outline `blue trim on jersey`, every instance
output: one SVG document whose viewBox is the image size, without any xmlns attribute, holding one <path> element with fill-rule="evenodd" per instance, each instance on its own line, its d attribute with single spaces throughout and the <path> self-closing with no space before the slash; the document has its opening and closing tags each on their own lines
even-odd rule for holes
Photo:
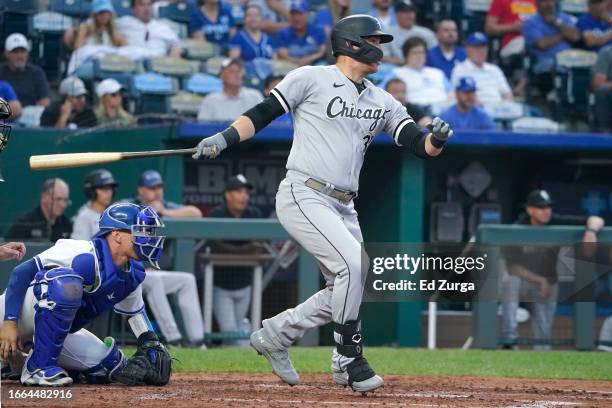
<svg viewBox="0 0 612 408">
<path fill-rule="evenodd" d="M 20 314 L 27 290 L 39 269 L 35 259 L 31 259 L 16 266 L 11 273 L 5 295 L 5 309 L 4 320 L 18 321 Z"/>
<path fill-rule="evenodd" d="M 42 264 L 42 262 L 38 256 L 35 256 L 34 259 L 36 263 L 36 265 L 39 271 L 43 270 L 44 268 Z"/>
</svg>

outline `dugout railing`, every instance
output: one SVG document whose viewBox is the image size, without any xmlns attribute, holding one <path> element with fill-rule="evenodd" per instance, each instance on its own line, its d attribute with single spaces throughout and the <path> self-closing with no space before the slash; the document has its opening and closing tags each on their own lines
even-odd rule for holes
<svg viewBox="0 0 612 408">
<path fill-rule="evenodd" d="M 487 253 L 490 265 L 500 265 L 502 259 L 501 248 L 506 245 L 553 244 L 561 246 L 577 244 L 583 241 L 584 227 L 578 226 L 558 226 L 536 227 L 513 225 L 481 225 L 478 229 L 476 236 L 476 242 L 488 246 Z M 498 293 L 501 270 L 495 270 L 485 282 L 479 293 L 480 299 L 472 304 L 473 318 L 473 331 L 474 347 L 488 349 L 498 348 L 498 301 L 492 301 Z M 596 342 L 595 320 L 596 314 L 596 303 L 592 299 L 588 301 L 575 301 L 574 306 L 574 347 L 579 350 L 591 350 L 595 348 Z M 581 265 L 575 276 L 575 288 L 582 288 L 587 285 L 594 272 L 587 264 Z M 598 233 L 598 241 L 607 244 L 612 243 L 612 228 L 608 227 Z"/>
</svg>

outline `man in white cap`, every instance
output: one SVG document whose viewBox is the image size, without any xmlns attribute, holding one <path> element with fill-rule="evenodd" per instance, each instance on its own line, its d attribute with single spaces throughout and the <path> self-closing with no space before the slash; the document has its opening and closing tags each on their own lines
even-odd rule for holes
<svg viewBox="0 0 612 408">
<path fill-rule="evenodd" d="M 71 76 L 66 78 L 60 83 L 59 92 L 61 96 L 61 100 L 53 103 L 45 109 L 41 117 L 41 127 L 70 128 L 75 128 L 92 127 L 97 125 L 97 119 L 92 109 L 88 105 L 86 97 L 87 91 L 82 80 L 77 77 Z"/>
<path fill-rule="evenodd" d="M 96 89 L 96 93 L 99 101 L 98 105 L 95 110 L 95 114 L 99 124 L 103 124 L 119 126 L 131 126 L 135 121 L 134 117 L 123 108 L 122 103 L 122 86 L 118 81 L 112 78 L 107 78 L 99 83 Z"/>
<path fill-rule="evenodd" d="M 246 110 L 251 108 L 263 100 L 263 95 L 258 91 L 254 89 L 243 87 L 244 67 L 241 59 L 227 59 L 222 62 L 221 70 L 219 75 L 223 85 L 223 90 L 218 92 L 213 92 L 207 95 L 202 101 L 198 114 L 198 121 L 229 121 Z"/>
<path fill-rule="evenodd" d="M 40 67 L 28 61 L 29 56 L 30 46 L 25 36 L 20 33 L 13 33 L 6 38 L 4 52 L 6 62 L 0 65 L 0 78 L 9 83 L 15 91 L 19 100 L 23 106 L 38 105 L 47 107 L 50 103 L 49 95 L 50 91 L 48 81 L 45 73 Z"/>
</svg>

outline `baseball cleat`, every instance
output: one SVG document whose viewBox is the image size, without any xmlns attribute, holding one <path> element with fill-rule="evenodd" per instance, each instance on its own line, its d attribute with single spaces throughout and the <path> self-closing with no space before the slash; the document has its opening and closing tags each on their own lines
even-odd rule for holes
<svg viewBox="0 0 612 408">
<path fill-rule="evenodd" d="M 252 333 L 250 337 L 250 344 L 252 348 L 256 350 L 258 354 L 262 355 L 268 360 L 272 367 L 273 371 L 281 380 L 290 385 L 295 385 L 299 384 L 299 375 L 293 366 L 286 349 L 277 348 L 266 336 L 263 328 L 257 331 Z"/>
<path fill-rule="evenodd" d="M 380 376 L 376 375 L 367 362 L 366 358 L 355 358 L 347 367 L 347 371 L 333 371 L 332 375 L 335 383 L 344 386 L 350 386 L 353 391 L 364 393 L 374 390 L 384 385 L 384 381 Z"/>
<path fill-rule="evenodd" d="M 37 369 L 33 372 L 28 371 L 27 365 L 24 365 L 21 377 L 21 382 L 23 385 L 38 386 L 50 386 L 55 387 L 68 386 L 72 384 L 73 380 L 64 369 L 57 367 L 48 367 L 44 369 Z"/>
</svg>

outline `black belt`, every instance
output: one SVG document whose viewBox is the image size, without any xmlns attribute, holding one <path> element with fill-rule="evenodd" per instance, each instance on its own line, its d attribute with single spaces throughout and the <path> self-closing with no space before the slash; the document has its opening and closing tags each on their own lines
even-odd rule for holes
<svg viewBox="0 0 612 408">
<path fill-rule="evenodd" d="M 322 182 L 312 178 L 309 178 L 305 183 L 305 185 L 313 189 L 329 196 L 336 199 L 345 204 L 349 203 L 357 196 L 356 192 L 347 191 L 336 188 L 331 185 L 327 183 Z"/>
</svg>

